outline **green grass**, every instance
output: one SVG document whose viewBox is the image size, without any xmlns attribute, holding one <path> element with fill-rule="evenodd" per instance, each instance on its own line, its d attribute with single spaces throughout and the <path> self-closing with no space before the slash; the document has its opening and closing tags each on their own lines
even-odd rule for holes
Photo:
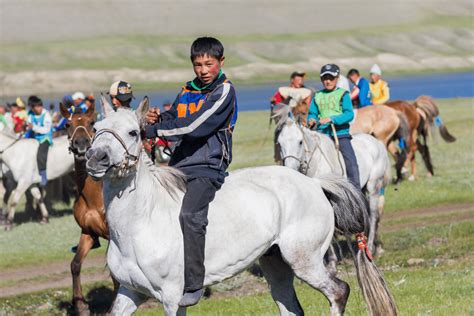
<svg viewBox="0 0 474 316">
<path fill-rule="evenodd" d="M 468 315 L 474 312 L 472 297 L 474 293 L 473 253 L 469 246 L 473 244 L 474 222 L 449 225 L 437 225 L 426 228 L 389 234 L 384 234 L 386 252 L 378 264 L 385 267 L 384 274 L 396 300 L 401 315 Z M 260 294 L 248 295 L 229 298 L 213 298 L 204 300 L 198 305 L 189 309 L 189 315 L 274 315 L 278 312 L 268 292 Z M 70 308 L 70 288 L 46 290 L 39 293 L 28 294 L 0 300 L 0 310 L 10 314 L 34 313 L 39 315 L 62 314 Z M 329 311 L 328 303 L 321 294 L 299 281 L 295 282 L 297 294 L 307 315 L 327 315 Z M 347 308 L 347 315 L 365 315 L 366 311 L 361 294 L 353 274 L 352 263 L 342 265 L 339 277 L 350 283 L 352 291 Z M 99 282 L 86 285 L 84 291 L 89 295 L 89 301 L 94 312 L 99 313 L 106 311 L 111 299 L 111 282 Z M 162 315 L 162 307 L 140 308 L 138 315 Z M 415 267 L 406 267 L 407 258 L 424 258 L 426 263 Z M 440 246 L 428 241 L 434 238 L 445 238 L 445 242 Z"/>
</svg>

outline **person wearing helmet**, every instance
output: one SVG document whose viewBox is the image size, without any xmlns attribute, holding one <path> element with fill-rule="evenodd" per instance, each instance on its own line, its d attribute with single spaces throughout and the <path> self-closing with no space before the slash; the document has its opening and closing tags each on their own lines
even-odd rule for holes
<svg viewBox="0 0 474 316">
<path fill-rule="evenodd" d="M 372 97 L 372 103 L 376 105 L 377 104 L 385 104 L 390 98 L 390 94 L 389 87 L 386 81 L 381 79 L 382 71 L 380 67 L 376 64 L 374 64 L 371 69 L 370 72 L 371 83 L 370 84 L 370 90 Z"/>
<path fill-rule="evenodd" d="M 52 129 L 52 119 L 48 111 L 44 109 L 42 100 L 36 96 L 34 94 L 28 98 L 28 104 L 31 109 L 28 114 L 27 129 L 25 136 L 25 138 L 35 138 L 39 143 L 37 158 L 38 169 L 41 177 L 40 186 L 44 188 L 47 184 L 47 174 L 46 170 L 49 147 L 52 143 L 52 138 L 53 134 Z"/>
<path fill-rule="evenodd" d="M 308 120 L 308 126 L 315 127 L 318 131 L 331 137 L 334 141 L 337 137 L 339 144 L 339 148 L 345 161 L 347 177 L 358 187 L 360 187 L 359 171 L 356 157 L 351 142 L 352 137 L 349 131 L 349 123 L 354 118 L 354 114 L 351 100 L 348 91 L 337 87 L 340 71 L 339 67 L 334 64 L 327 64 L 321 68 L 320 76 L 324 89 L 317 92 L 312 100 L 309 111 Z M 330 125 L 334 125 L 335 135 L 333 133 L 333 127 Z"/>
<path fill-rule="evenodd" d="M 130 104 L 132 99 L 134 98 L 132 91 L 132 87 L 131 87 L 130 83 L 123 81 L 115 81 L 111 86 L 108 93 L 111 99 L 112 105 L 116 108 L 123 107 L 121 106 L 130 108 L 131 106 Z"/>
</svg>

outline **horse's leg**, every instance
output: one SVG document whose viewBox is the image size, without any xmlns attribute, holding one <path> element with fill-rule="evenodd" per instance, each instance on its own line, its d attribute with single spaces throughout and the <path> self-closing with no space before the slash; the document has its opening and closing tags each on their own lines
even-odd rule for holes
<svg viewBox="0 0 474 316">
<path fill-rule="evenodd" d="M 404 163 L 406 159 L 406 155 L 401 154 L 403 153 L 398 153 L 398 151 L 394 143 L 395 142 L 390 142 L 387 149 L 392 155 L 395 158 L 396 178 L 395 182 L 397 183 L 401 181 L 402 179 L 402 168 Z"/>
<path fill-rule="evenodd" d="M 38 187 L 35 186 L 31 188 L 30 191 L 33 197 L 37 202 L 41 212 L 42 218 L 40 222 L 40 223 L 45 224 L 49 222 L 49 215 L 40 190 Z"/>
<path fill-rule="evenodd" d="M 80 278 L 81 267 L 84 260 L 91 248 L 94 242 L 94 238 L 88 234 L 82 233 L 80 239 L 77 251 L 70 265 L 71 269 L 73 288 L 73 305 L 77 314 L 81 315 L 88 314 L 89 312 L 88 306 L 83 296 Z"/>
<path fill-rule="evenodd" d="M 418 135 L 416 129 L 414 129 L 411 135 L 410 144 L 409 150 L 410 149 L 407 159 L 407 161 L 409 160 L 411 164 L 411 174 L 408 180 L 413 182 L 416 178 L 416 171 L 417 173 L 416 166 L 416 162 L 415 155 L 417 148 L 417 139 Z"/>
<path fill-rule="evenodd" d="M 377 231 L 378 224 L 380 219 L 379 208 L 380 197 L 381 193 L 380 192 L 382 188 L 382 181 L 384 180 L 378 179 L 373 180 L 371 178 L 367 183 L 367 191 L 369 195 L 369 212 L 370 210 L 369 219 L 370 217 L 369 224 L 368 247 L 373 253 L 374 247 Z"/>
<path fill-rule="evenodd" d="M 293 284 L 294 274 L 289 265 L 283 261 L 279 250 L 271 255 L 265 255 L 261 257 L 259 261 L 265 278 L 268 282 L 271 294 L 280 311 L 280 315 L 305 315 L 297 298 Z"/>
<path fill-rule="evenodd" d="M 15 212 L 18 202 L 29 186 L 31 184 L 24 182 L 26 181 L 20 181 L 15 189 L 11 194 L 7 204 L 8 214 L 5 229 L 6 230 L 8 231 L 12 229 Z"/>
<path fill-rule="evenodd" d="M 327 256 L 328 262 L 327 266 L 328 270 L 332 275 L 336 275 L 337 273 L 337 262 L 338 260 L 333 244 L 331 243 L 327 251 Z M 334 239 L 332 240 L 337 242 L 336 238 L 332 238 Z"/>
<path fill-rule="evenodd" d="M 121 316 L 126 315 L 132 315 L 137 309 L 139 305 L 146 301 L 147 297 L 143 294 L 126 288 L 122 286 L 120 286 L 117 297 L 114 301 L 110 311 L 110 315 L 117 315 Z"/>
<path fill-rule="evenodd" d="M 296 276 L 325 295 L 330 304 L 330 316 L 342 315 L 344 313 L 346 304 L 349 296 L 350 290 L 349 285 L 345 282 L 332 275 L 327 271 L 321 258 L 317 251 L 315 252 L 301 252 L 300 254 L 304 253 L 305 258 L 299 257 L 296 262 L 290 262 Z M 298 267 L 299 262 L 303 262 L 302 267 Z M 289 259 L 285 255 L 285 259 Z"/>
</svg>

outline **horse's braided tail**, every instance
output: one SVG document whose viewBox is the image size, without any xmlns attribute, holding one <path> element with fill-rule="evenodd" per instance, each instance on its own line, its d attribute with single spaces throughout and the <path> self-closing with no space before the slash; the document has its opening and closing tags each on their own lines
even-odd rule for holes
<svg viewBox="0 0 474 316">
<path fill-rule="evenodd" d="M 334 210 L 336 228 L 346 235 L 351 234 L 358 234 L 362 232 L 366 232 L 369 226 L 368 221 L 369 216 L 368 211 L 368 204 L 366 199 L 360 189 L 355 186 L 348 180 L 339 176 L 327 175 L 318 177 L 324 193 L 332 205 Z M 370 315 L 385 315 L 392 316 L 397 315 L 397 310 L 396 305 L 385 280 L 382 274 L 375 264 L 371 257 L 369 258 L 366 250 L 367 246 L 364 239 L 362 247 L 359 243 L 359 250 L 354 258 L 357 274 L 358 282 L 363 294 Z"/>
</svg>

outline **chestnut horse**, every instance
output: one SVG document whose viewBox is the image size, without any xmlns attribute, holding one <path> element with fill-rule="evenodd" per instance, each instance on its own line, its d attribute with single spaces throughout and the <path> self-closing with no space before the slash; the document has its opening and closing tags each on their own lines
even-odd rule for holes
<svg viewBox="0 0 474 316">
<path fill-rule="evenodd" d="M 426 144 L 427 130 L 425 127 L 426 116 L 422 112 L 418 110 L 414 104 L 399 100 L 395 100 L 386 103 L 387 106 L 403 113 L 407 120 L 410 131 L 410 136 L 407 140 L 408 155 L 407 156 L 406 165 L 411 164 L 411 174 L 408 179 L 411 181 L 415 180 L 417 171 L 416 167 L 415 154 L 418 149 L 422 155 L 423 160 L 428 171 L 428 176 L 432 176 L 434 172 L 428 145 Z M 425 144 L 421 144 L 418 139 L 421 134 L 425 140 Z"/>
<path fill-rule="evenodd" d="M 95 116 L 95 106 L 93 102 L 85 113 L 77 113 L 71 114 L 65 106 L 61 103 L 60 108 L 61 115 L 69 120 L 66 126 L 70 145 L 69 150 L 74 154 L 75 172 L 75 177 L 78 193 L 74 206 L 73 213 L 76 221 L 81 228 L 81 234 L 75 255 L 71 263 L 71 269 L 73 284 L 73 304 L 77 314 L 88 314 L 89 310 L 83 295 L 80 279 L 81 266 L 86 256 L 93 247 L 99 246 L 98 239 L 100 237 L 109 240 L 109 232 L 105 217 L 105 211 L 102 192 L 102 181 L 94 181 L 87 175 L 85 153 L 90 147 L 94 132 L 93 127 Z M 118 291 L 118 285 L 114 280 L 114 288 Z"/>
</svg>

